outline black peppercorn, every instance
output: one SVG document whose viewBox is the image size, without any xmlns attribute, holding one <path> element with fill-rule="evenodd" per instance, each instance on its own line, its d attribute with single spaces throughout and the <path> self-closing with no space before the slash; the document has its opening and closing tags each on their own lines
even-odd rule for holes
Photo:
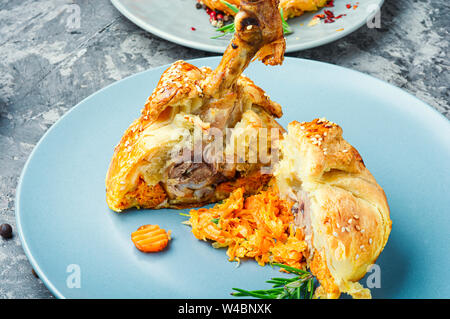
<svg viewBox="0 0 450 319">
<path fill-rule="evenodd" d="M 7 224 L 1 224 L 0 227 L 0 234 L 4 239 L 8 239 L 12 237 L 12 229 L 11 225 Z"/>
</svg>

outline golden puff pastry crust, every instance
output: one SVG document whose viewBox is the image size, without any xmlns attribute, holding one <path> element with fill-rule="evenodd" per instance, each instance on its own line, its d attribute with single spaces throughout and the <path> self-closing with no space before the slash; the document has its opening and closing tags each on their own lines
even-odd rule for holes
<svg viewBox="0 0 450 319">
<path fill-rule="evenodd" d="M 201 125 L 206 130 L 210 128 L 211 122 L 202 121 L 197 117 L 190 117 L 186 122 L 178 126 L 173 124 L 175 116 L 180 113 L 184 114 L 201 113 L 203 108 L 196 109 L 196 105 L 200 105 L 209 97 L 203 94 L 203 87 L 207 84 L 205 80 L 212 71 L 208 68 L 198 68 L 183 61 L 177 61 L 167 70 L 163 74 L 156 88 L 147 101 L 139 119 L 131 124 L 116 147 L 108 171 L 106 180 L 107 202 L 111 209 L 117 211 L 136 206 L 143 208 L 153 208 L 172 207 L 181 208 L 194 206 L 194 202 L 188 205 L 170 203 L 164 189 L 159 182 L 149 181 L 148 188 L 144 186 L 144 178 L 141 173 L 140 168 L 147 165 L 157 157 L 164 147 L 171 148 L 179 139 L 178 130 L 184 129 L 183 125 Z M 239 116 L 239 120 L 248 115 L 258 118 L 252 122 L 261 127 L 282 129 L 272 117 L 280 117 L 282 114 L 280 105 L 270 100 L 262 89 L 257 86 L 248 78 L 241 75 L 235 86 L 232 98 L 240 103 L 244 104 L 245 111 Z M 223 199 L 227 195 L 220 193 L 219 199 Z M 261 114 L 255 117 L 255 110 Z M 198 202 L 196 206 L 204 204 L 203 202 Z M 199 119 L 198 123 L 193 119 Z"/>
<path fill-rule="evenodd" d="M 382 251 L 387 242 L 391 229 L 390 213 L 385 193 L 365 166 L 359 152 L 342 138 L 342 130 L 338 125 L 325 119 L 317 119 L 311 122 L 293 122 L 289 124 L 288 131 L 281 145 L 282 158 L 275 172 L 277 185 L 282 195 L 298 203 L 299 212 L 296 219 L 299 226 L 304 228 L 310 248 L 309 265 L 313 273 L 322 285 L 316 290 L 316 297 L 337 298 L 343 291 L 357 298 L 370 298 L 370 291 L 362 287 L 357 281 L 363 277 Z"/>
<path fill-rule="evenodd" d="M 241 73 L 256 56 L 267 64 L 282 64 L 285 45 L 276 0 L 244 1 L 235 19 L 236 32 L 219 65 L 214 71 L 206 67 L 200 68 L 183 61 L 177 61 L 163 73 L 156 88 L 148 99 L 139 118 L 131 124 L 116 147 L 106 177 L 106 200 L 111 209 L 118 212 L 131 207 L 154 208 L 170 207 L 179 208 L 198 206 L 225 198 L 233 187 L 245 186 L 247 191 L 255 192 L 265 185 L 268 173 L 258 173 L 261 162 L 249 162 L 246 157 L 229 150 L 229 143 L 243 143 L 245 149 L 251 152 L 254 145 L 239 137 L 236 128 L 246 131 L 260 129 L 284 131 L 274 119 L 282 115 L 281 106 L 271 100 L 262 90 Z M 196 158 L 196 148 L 201 145 L 201 159 Z M 241 161 L 226 161 L 231 157 L 240 157 Z M 231 142 L 226 138 L 230 128 Z M 266 48 L 263 53 L 258 53 L 262 48 Z"/>
</svg>

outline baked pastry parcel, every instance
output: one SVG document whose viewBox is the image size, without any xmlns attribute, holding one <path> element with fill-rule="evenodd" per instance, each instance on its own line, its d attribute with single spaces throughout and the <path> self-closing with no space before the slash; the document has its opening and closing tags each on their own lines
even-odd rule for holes
<svg viewBox="0 0 450 319">
<path fill-rule="evenodd" d="M 308 266 L 322 285 L 315 291 L 318 297 L 337 298 L 342 291 L 356 298 L 370 298 L 370 291 L 356 282 L 364 276 L 386 245 L 391 229 L 390 211 L 385 194 L 365 165 L 358 151 L 342 138 L 342 130 L 338 125 L 324 119 L 317 119 L 311 122 L 294 122 L 290 123 L 281 147 L 282 158 L 275 172 L 275 179 L 281 197 L 294 203 L 295 226 L 302 229 L 309 248 Z"/>
<path fill-rule="evenodd" d="M 272 141 L 284 131 L 274 119 L 282 115 L 281 107 L 267 96 L 264 91 L 242 73 L 252 59 L 256 58 L 269 65 L 281 64 L 284 56 L 285 42 L 276 0 L 243 1 L 236 17 L 236 32 L 216 70 L 205 67 L 200 68 L 183 61 L 177 61 L 163 73 L 156 88 L 148 99 L 139 118 L 131 124 L 116 147 L 106 177 L 107 204 L 111 209 L 118 212 L 131 207 L 150 208 L 180 208 L 204 205 L 227 197 L 233 189 L 244 185 L 249 193 L 256 192 L 270 179 L 271 155 L 276 147 Z M 256 132 L 255 143 L 243 137 L 246 131 Z M 260 167 L 268 167 L 265 173 Z"/>
<path fill-rule="evenodd" d="M 316 11 L 322 7 L 326 5 L 329 0 L 279 0 L 279 8 L 283 10 L 283 14 L 285 19 L 291 18 L 295 17 L 300 16 L 306 12 Z M 211 9 L 221 11 L 231 15 L 237 14 L 232 10 L 221 0 L 201 0 L 205 5 Z M 240 0 L 227 0 L 226 2 L 238 7 L 242 1 Z"/>
<path fill-rule="evenodd" d="M 189 223 L 197 239 L 214 241 L 213 247 L 228 247 L 227 254 L 231 260 L 238 261 L 242 258 L 255 258 L 260 265 L 273 262 L 300 268 L 309 268 L 320 284 L 314 293 L 317 298 L 338 298 L 341 293 L 347 293 L 356 298 L 371 298 L 370 290 L 358 283 L 376 260 L 386 244 L 391 230 L 390 215 L 385 193 L 365 166 L 359 152 L 342 138 L 342 128 L 326 119 L 317 119 L 311 122 L 291 122 L 281 142 L 280 160 L 276 166 L 273 178 L 264 190 L 257 194 L 244 198 L 242 190 L 235 190 L 228 199 L 212 208 L 191 210 Z"/>
</svg>

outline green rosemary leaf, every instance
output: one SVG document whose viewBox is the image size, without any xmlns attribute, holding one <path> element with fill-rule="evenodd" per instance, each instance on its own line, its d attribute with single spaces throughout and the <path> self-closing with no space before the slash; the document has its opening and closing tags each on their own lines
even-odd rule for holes
<svg viewBox="0 0 450 319">
<path fill-rule="evenodd" d="M 223 27 L 215 30 L 221 32 L 223 32 L 222 33 L 216 36 L 211 37 L 211 39 L 216 39 L 224 36 L 228 34 L 233 34 L 235 32 L 234 23 L 224 26 L 229 28 L 222 30 L 218 30 L 225 28 Z"/>
<path fill-rule="evenodd" d="M 179 214 L 179 215 L 189 217 L 191 217 L 190 214 L 180 213 Z"/>
<path fill-rule="evenodd" d="M 296 290 L 296 299 L 301 299 L 301 287 L 298 287 Z"/>
<path fill-rule="evenodd" d="M 282 264 L 274 263 L 273 265 L 277 266 L 286 270 L 291 273 L 297 274 L 300 275 L 310 275 L 310 273 L 304 270 L 289 266 Z"/>
<path fill-rule="evenodd" d="M 271 280 L 274 280 L 282 282 L 287 282 L 285 283 L 289 282 L 294 281 L 298 279 L 298 277 L 290 278 L 283 278 L 273 277 L 275 278 L 271 278 Z"/>
<path fill-rule="evenodd" d="M 309 296 L 309 292 L 308 288 L 309 286 L 309 282 L 305 282 L 303 286 L 302 285 L 303 289 L 304 296 Z"/>
<path fill-rule="evenodd" d="M 278 279 L 276 278 L 271 278 L 271 279 L 266 281 L 266 283 L 284 283 L 287 281 L 285 280 Z"/>
<path fill-rule="evenodd" d="M 210 220 L 212 221 L 211 222 L 215 223 L 217 226 L 219 222 L 219 219 L 221 218 L 214 218 Z"/>
<path fill-rule="evenodd" d="M 244 296 L 250 296 L 262 299 L 274 299 L 269 295 L 260 293 L 256 293 L 254 292 L 241 289 L 237 288 L 231 288 L 234 290 L 238 292 L 239 293 L 232 293 L 232 295 L 237 297 Z"/>
<path fill-rule="evenodd" d="M 275 278 L 271 278 L 271 279 L 266 281 L 266 283 L 270 283 L 280 285 L 278 284 L 284 285 L 288 283 L 288 281 L 284 280 L 276 280 Z"/>
<path fill-rule="evenodd" d="M 282 290 L 274 290 L 270 291 L 260 290 L 249 291 L 243 290 L 238 292 L 234 292 L 230 294 L 236 297 L 253 296 L 257 295 L 272 296 L 276 296 L 283 292 L 283 288 L 278 288 Z"/>
<path fill-rule="evenodd" d="M 310 299 L 314 298 L 313 297 L 314 291 L 314 278 L 311 278 L 309 282 L 309 286 L 308 288 L 310 293 L 309 298 Z"/>
<path fill-rule="evenodd" d="M 284 34 L 288 34 L 292 33 L 292 31 L 289 25 L 285 19 L 284 18 L 283 10 L 284 9 L 280 8 L 280 13 L 282 22 L 283 32 Z"/>
<path fill-rule="evenodd" d="M 239 9 L 235 6 L 234 5 L 227 2 L 228 1 L 221 0 L 221 2 L 227 6 L 229 8 L 235 13 L 238 13 L 239 11 Z"/>
<path fill-rule="evenodd" d="M 272 286 L 274 288 L 280 288 L 284 287 L 284 284 L 282 283 L 277 283 Z"/>
<path fill-rule="evenodd" d="M 220 28 L 217 28 L 216 31 L 219 31 L 224 32 L 232 29 L 234 33 L 234 23 L 230 23 L 232 24 L 228 24 Z"/>
<path fill-rule="evenodd" d="M 269 294 L 282 292 L 284 288 L 280 287 L 282 288 L 274 288 L 266 290 L 256 290 L 250 291 L 254 293 L 265 294 Z"/>
</svg>

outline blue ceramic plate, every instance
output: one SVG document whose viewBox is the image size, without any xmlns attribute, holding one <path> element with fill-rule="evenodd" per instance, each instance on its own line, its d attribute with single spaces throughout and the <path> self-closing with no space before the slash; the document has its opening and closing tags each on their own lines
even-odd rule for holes
<svg viewBox="0 0 450 319">
<path fill-rule="evenodd" d="M 23 171 L 17 193 L 16 210 L 18 230 L 26 253 L 38 275 L 57 297 L 86 298 L 227 298 L 233 287 L 252 289 L 268 287 L 263 281 L 279 272 L 269 267 L 260 267 L 253 260 L 243 261 L 239 267 L 228 261 L 224 249 L 213 249 L 209 243 L 196 240 L 188 227 L 180 223 L 186 219 L 177 210 L 131 211 L 121 214 L 110 211 L 105 202 L 105 176 L 114 147 L 129 124 L 136 118 L 166 66 L 143 72 L 120 81 L 87 98 L 58 121 L 45 135 L 33 151 Z M 280 122 L 285 126 L 292 120 L 308 121 L 318 117 L 325 117 L 341 125 L 346 139 L 360 151 L 368 167 L 385 190 L 391 209 L 393 228 L 388 244 L 377 262 L 381 270 L 381 288 L 371 289 L 375 298 L 450 298 L 448 271 L 450 267 L 450 213 L 450 122 L 421 101 L 397 88 L 363 74 L 328 64 L 299 59 L 287 58 L 282 67 L 269 67 L 254 62 L 245 73 L 253 79 L 284 107 L 284 115 Z M 130 241 L 130 233 L 143 224 L 158 224 L 174 233 L 169 249 L 157 254 L 145 254 L 138 251 Z M 219 57 L 191 61 L 194 65 L 216 67 Z M 80 288 L 73 276 L 80 273 Z"/>
<path fill-rule="evenodd" d="M 112 4 L 126 17 L 141 28 L 166 40 L 188 47 L 212 52 L 223 53 L 229 42 L 231 35 L 225 36 L 219 39 L 210 39 L 219 34 L 210 24 L 209 19 L 204 10 L 197 10 L 195 6 L 196 0 L 173 0 L 169 1 L 141 0 L 111 0 Z M 382 5 L 383 0 L 360 0 L 357 9 L 347 9 L 346 4 L 354 4 L 359 1 L 334 0 L 334 8 L 325 8 L 332 11 L 335 15 L 347 14 L 333 23 L 326 24 L 322 22 L 314 26 L 308 26 L 314 15 L 323 13 L 323 9 L 313 13 L 307 13 L 300 17 L 287 20 L 294 32 L 286 37 L 287 47 L 287 53 L 315 47 L 326 44 L 341 38 L 355 31 L 366 23 Z"/>
</svg>

